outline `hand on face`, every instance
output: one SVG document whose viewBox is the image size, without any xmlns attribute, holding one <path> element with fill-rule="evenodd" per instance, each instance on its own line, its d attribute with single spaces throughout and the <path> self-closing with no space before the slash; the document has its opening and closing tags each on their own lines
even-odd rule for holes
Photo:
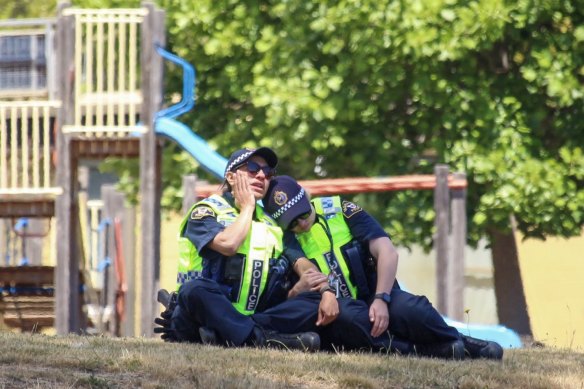
<svg viewBox="0 0 584 389">
<path fill-rule="evenodd" d="M 240 209 L 251 207 L 255 208 L 256 196 L 249 182 L 248 173 L 239 169 L 233 173 L 230 183 L 232 187 L 232 193 L 234 197 L 236 203 Z"/>
<path fill-rule="evenodd" d="M 232 191 L 235 199 L 240 208 L 250 204 L 249 200 L 249 196 L 253 196 L 253 204 L 264 197 L 267 191 L 270 178 L 266 177 L 266 172 L 262 169 L 268 169 L 266 161 L 262 157 L 254 156 L 250 159 L 254 169 L 260 169 L 251 171 L 248 164 L 241 165 L 235 172 L 228 173 L 227 179 L 232 188 Z"/>
</svg>

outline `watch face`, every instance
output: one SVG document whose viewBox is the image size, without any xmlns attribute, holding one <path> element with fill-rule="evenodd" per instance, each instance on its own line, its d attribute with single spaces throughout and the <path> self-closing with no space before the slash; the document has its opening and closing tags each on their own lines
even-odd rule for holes
<svg viewBox="0 0 584 389">
<path fill-rule="evenodd" d="M 380 299 L 387 303 L 389 303 L 391 300 L 391 298 L 389 294 L 387 293 L 380 293 L 375 296 L 375 298 L 379 298 Z"/>
</svg>

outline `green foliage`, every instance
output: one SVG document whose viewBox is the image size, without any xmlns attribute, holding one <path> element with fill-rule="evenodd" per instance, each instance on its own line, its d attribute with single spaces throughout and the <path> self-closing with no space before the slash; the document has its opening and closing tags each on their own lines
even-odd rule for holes
<svg viewBox="0 0 584 389">
<path fill-rule="evenodd" d="M 300 178 L 370 176 L 432 173 L 433 163 L 448 163 L 452 171 L 465 171 L 469 181 L 469 229 L 471 243 L 476 243 L 488 228 L 509 229 L 509 214 L 514 214 L 521 232 L 533 237 L 580 235 L 584 219 L 583 101 L 584 53 L 583 13 L 577 3 L 565 0 L 508 2 L 487 0 L 467 2 L 444 0 L 402 2 L 361 0 L 307 2 L 299 0 L 281 2 L 164 0 L 160 4 L 167 10 L 170 48 L 197 66 L 198 73 L 197 108 L 185 119 L 201 136 L 213 141 L 224 155 L 241 146 L 267 145 L 275 148 L 282 159 L 280 171 Z M 358 200 L 372 206 L 399 244 L 422 242 L 428 248 L 432 241 L 432 194 L 425 191 L 362 196 Z M 175 75 L 168 89 L 180 90 L 179 80 Z"/>
<path fill-rule="evenodd" d="M 84 8 L 135 8 L 140 7 L 142 1 L 138 0 L 70 0 L 73 7 L 74 6 Z"/>
<path fill-rule="evenodd" d="M 302 178 L 400 175 L 432 172 L 434 163 L 447 163 L 453 171 L 466 172 L 468 180 L 469 243 L 474 243 L 490 229 L 508 230 L 510 213 L 514 215 L 520 230 L 529 237 L 545 238 L 550 235 L 574 236 L 581 233 L 584 222 L 584 132 L 581 127 L 584 122 L 584 16 L 582 4 L 575 0 L 473 0 L 412 0 L 404 2 L 369 0 L 274 1 L 228 0 L 158 0 L 167 13 L 168 48 L 197 66 L 197 105 L 192 112 L 179 118 L 226 156 L 237 147 L 273 146 L 281 158 L 280 172 Z M 358 196 L 376 214 L 400 246 L 422 241 L 426 248 L 432 244 L 433 227 L 432 194 L 425 191 Z M 163 205 L 178 208 L 179 172 L 190 171 L 191 167 L 178 167 L 187 157 L 165 157 L 165 186 L 170 194 Z M 180 69 L 168 68 L 166 83 L 166 102 L 182 88 Z M 138 5 L 134 0 L 76 0 L 74 4 L 96 7 Z M 27 3 L 10 1 L 3 11 Z"/>
<path fill-rule="evenodd" d="M 2 0 L 2 5 L 0 8 L 0 19 L 12 19 L 35 18 L 47 18 L 54 17 L 56 9 L 56 1 L 36 0 Z"/>
<path fill-rule="evenodd" d="M 181 184 L 183 175 L 192 174 L 199 165 L 187 154 L 180 151 L 176 145 L 168 145 L 164 148 L 163 155 L 163 162 L 161 175 L 162 179 L 162 199 L 161 208 L 168 210 L 180 211 L 182 204 L 182 191 Z M 140 191 L 138 176 L 140 176 L 140 165 L 139 160 L 133 159 L 107 158 L 100 166 L 100 171 L 118 174 L 119 180 L 117 188 L 125 193 L 129 202 L 136 205 L 139 200 L 138 196 Z"/>
</svg>

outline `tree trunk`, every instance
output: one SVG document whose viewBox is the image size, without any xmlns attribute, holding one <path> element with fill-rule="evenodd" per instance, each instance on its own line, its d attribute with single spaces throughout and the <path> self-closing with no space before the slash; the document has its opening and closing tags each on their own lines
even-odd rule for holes
<svg viewBox="0 0 584 389">
<path fill-rule="evenodd" d="M 522 335 L 532 335 L 530 323 L 520 269 L 517 246 L 514 231 L 508 232 L 502 232 L 493 229 L 489 231 L 491 237 L 492 249 L 492 257 L 494 272 L 494 282 L 497 305 L 497 310 L 500 323 L 516 331 Z"/>
</svg>

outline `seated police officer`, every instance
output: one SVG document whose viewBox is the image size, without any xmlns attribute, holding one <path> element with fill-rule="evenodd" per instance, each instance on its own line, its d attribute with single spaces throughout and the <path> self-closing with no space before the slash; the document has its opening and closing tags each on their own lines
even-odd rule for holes
<svg viewBox="0 0 584 389">
<path fill-rule="evenodd" d="M 369 306 L 369 319 L 372 323 L 371 336 L 376 339 L 386 332 L 413 345 L 413 352 L 421 355 L 445 358 L 464 359 L 465 353 L 472 358 L 502 359 L 503 350 L 497 343 L 464 336 L 454 328 L 447 325 L 425 296 L 417 296 L 401 290 L 396 280 L 398 254 L 389 237 L 376 220 L 354 203 L 341 200 L 338 196 L 318 198 L 310 201 L 306 192 L 292 177 L 280 176 L 272 180 L 265 198 L 266 210 L 277 221 L 284 231 L 285 255 L 293 264 L 297 259 L 308 258 L 317 266 L 320 273 L 312 272 L 311 278 L 305 275 L 301 286 L 294 287 L 301 290 L 314 287 L 312 280 L 321 281 L 325 275 L 335 284 L 339 294 L 344 297 L 366 301 Z"/>
<path fill-rule="evenodd" d="M 234 152 L 229 159 L 225 174 L 225 192 L 221 195 L 213 195 L 195 204 L 190 210 L 180 227 L 179 248 L 178 293 L 172 307 L 155 322 L 163 326 L 154 330 L 166 340 L 212 343 L 233 346 L 251 345 L 256 346 L 276 345 L 307 350 L 319 349 L 319 334 L 305 331 L 315 326 L 319 300 L 298 298 L 286 299 L 285 293 L 280 292 L 280 296 L 267 296 L 271 277 L 277 270 L 288 266 L 285 259 L 277 260 L 283 249 L 281 229 L 256 201 L 263 199 L 278 162 L 276 154 L 269 148 L 262 147 L 257 149 L 244 149 Z M 337 316 L 334 312 L 325 319 L 332 321 Z"/>
<path fill-rule="evenodd" d="M 245 258 L 221 255 L 208 251 L 209 243 L 221 237 L 215 231 L 227 231 L 229 221 L 244 213 L 239 196 L 245 189 L 230 172 L 247 171 L 250 184 L 256 188 L 254 201 L 268 186 L 255 178 L 262 175 L 269 181 L 276 165 L 276 159 L 270 150 L 263 148 L 252 152 L 241 150 L 234 153 L 230 159 L 226 174 L 227 192 L 222 196 L 213 196 L 195 205 L 181 226 L 181 260 L 178 278 L 181 302 L 176 310 L 176 292 L 172 296 L 163 290 L 159 292 L 159 299 L 168 309 L 155 322 L 160 325 L 155 331 L 162 334 L 163 339 L 171 341 L 187 341 L 238 345 L 251 325 L 254 329 L 245 339 L 243 344 L 275 345 L 312 350 L 317 349 L 319 337 L 310 331 L 316 331 L 320 336 L 322 350 L 350 350 L 375 348 L 379 350 L 405 352 L 409 349 L 397 340 L 382 336 L 373 341 L 370 334 L 371 325 L 368 321 L 368 307 L 363 301 L 341 298 L 337 301 L 336 293 L 330 287 L 326 277 L 321 278 L 310 261 L 301 259 L 295 262 L 293 269 L 301 279 L 289 293 L 289 301 L 283 302 L 288 291 L 286 278 L 282 277 L 289 265 L 286 259 L 271 260 L 265 286 L 262 277 L 255 277 L 241 292 L 242 277 L 241 262 L 245 262 Z M 255 308 L 255 313 L 249 316 L 253 323 L 236 315 L 220 293 L 210 294 L 205 289 L 210 287 L 214 289 L 218 286 L 207 280 L 217 273 L 222 274 L 220 284 L 223 295 L 233 302 L 245 295 L 245 291 L 257 289 L 258 282 L 263 291 L 258 301 L 253 293 L 248 299 Z M 274 237 L 282 230 L 271 228 L 276 224 L 254 203 L 255 212 L 263 217 Z M 244 314 L 250 313 L 243 304 L 234 304 L 235 310 Z M 223 270 L 213 271 L 213 264 L 217 266 L 222 262 Z M 276 256 L 281 250 L 281 245 L 275 247 L 272 256 Z M 245 324 L 244 330 L 235 324 L 236 320 Z M 224 208 L 218 206 L 225 201 L 231 205 Z M 247 252 L 245 247 L 240 247 L 239 254 Z M 310 288 L 304 286 L 303 280 L 308 280 Z M 196 247 L 202 247 L 198 257 Z M 238 208 L 235 212 L 231 209 L 232 204 Z M 254 273 L 258 273 L 260 267 L 254 268 Z M 226 223 L 222 214 L 228 215 Z M 292 334 L 298 331 L 306 332 L 301 334 Z M 188 281 L 195 278 L 199 281 Z"/>
</svg>

